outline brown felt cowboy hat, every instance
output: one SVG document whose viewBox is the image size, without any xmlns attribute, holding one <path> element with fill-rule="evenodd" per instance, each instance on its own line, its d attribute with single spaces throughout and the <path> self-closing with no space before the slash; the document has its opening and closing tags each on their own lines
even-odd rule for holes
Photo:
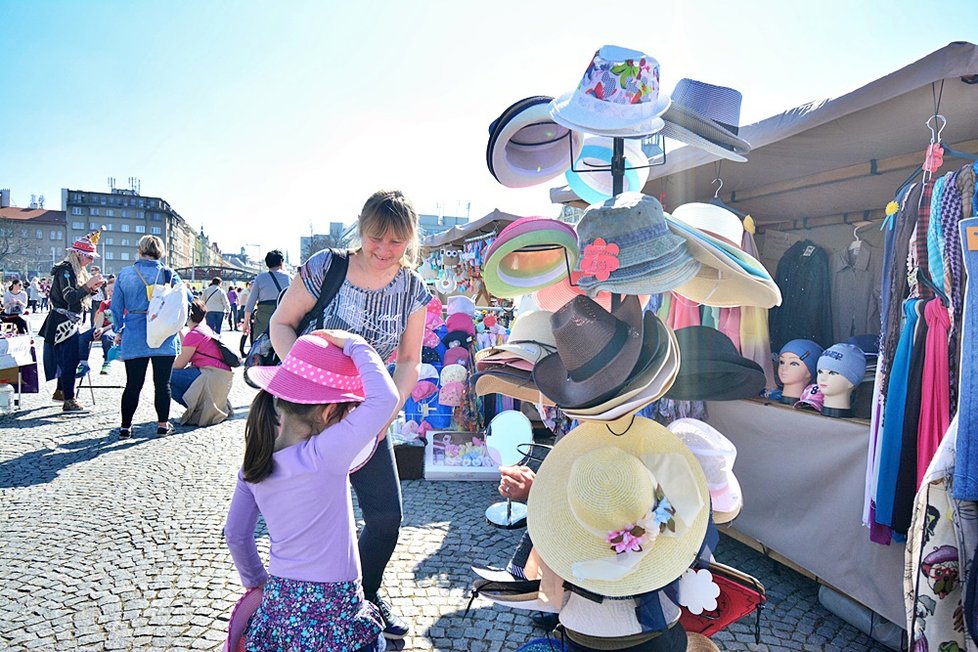
<svg viewBox="0 0 978 652">
<path fill-rule="evenodd" d="M 645 335 L 642 310 L 637 296 L 629 295 L 610 313 L 587 296 L 578 296 L 553 314 L 551 320 L 557 352 L 540 359 L 534 367 L 533 379 L 543 394 L 562 407 L 574 407 L 587 406 L 623 386 L 628 380 L 639 359 Z"/>
</svg>

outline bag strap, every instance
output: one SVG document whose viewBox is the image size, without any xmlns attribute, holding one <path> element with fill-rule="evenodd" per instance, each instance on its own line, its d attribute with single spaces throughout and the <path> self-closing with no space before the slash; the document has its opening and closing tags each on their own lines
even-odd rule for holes
<svg viewBox="0 0 978 652">
<path fill-rule="evenodd" d="M 346 277 L 349 263 L 349 257 L 347 251 L 343 250 L 330 249 L 331 255 L 330 267 L 327 271 L 321 287 L 319 297 L 313 309 L 304 317 L 297 330 L 297 334 L 302 334 L 311 322 L 315 321 L 317 330 L 323 328 L 324 310 L 335 297 Z"/>
<path fill-rule="evenodd" d="M 282 290 L 282 288 L 276 277 L 275 273 L 270 271 L 271 272 L 268 272 L 276 288 L 278 293 L 281 294 Z"/>
<path fill-rule="evenodd" d="M 208 297 L 205 300 L 204 299 L 205 303 L 211 299 L 209 298 L 212 298 L 214 293 L 218 288 L 214 287 L 217 288 L 213 290 Z"/>
</svg>

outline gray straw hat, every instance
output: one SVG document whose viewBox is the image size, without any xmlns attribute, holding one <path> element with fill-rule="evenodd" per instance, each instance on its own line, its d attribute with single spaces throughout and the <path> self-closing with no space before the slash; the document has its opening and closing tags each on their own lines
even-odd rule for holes
<svg viewBox="0 0 978 652">
<path fill-rule="evenodd" d="M 663 116 L 665 125 L 661 132 L 663 136 L 691 145 L 730 160 L 742 162 L 747 160 L 745 156 L 751 149 L 750 144 L 739 136 L 739 125 L 742 96 L 738 90 L 689 79 L 680 79 L 672 94 L 672 104 Z"/>
</svg>

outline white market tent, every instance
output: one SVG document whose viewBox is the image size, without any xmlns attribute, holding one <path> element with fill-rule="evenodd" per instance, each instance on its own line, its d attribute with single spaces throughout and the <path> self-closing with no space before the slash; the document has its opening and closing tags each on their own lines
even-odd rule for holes
<svg viewBox="0 0 978 652">
<path fill-rule="evenodd" d="M 978 152 L 978 47 L 968 42 L 954 42 L 899 70 L 840 97 L 809 103 L 741 128 L 739 134 L 753 146 L 746 163 L 722 162 L 720 172 L 723 182 L 720 198 L 732 207 L 751 214 L 758 224 L 805 218 L 839 219 L 846 213 L 850 221 L 862 219 L 863 211 L 874 211 L 876 218 L 901 184 L 922 163 L 931 133 L 924 123 L 934 114 L 934 96 L 940 96 L 940 113 L 948 119 L 941 140 L 953 148 L 970 153 Z M 714 196 L 717 156 L 691 146 L 669 151 L 665 165 L 653 167 L 644 191 L 655 197 L 664 192 L 667 206 L 674 207 L 690 201 L 706 201 Z M 942 173 L 965 163 L 946 155 Z"/>
</svg>

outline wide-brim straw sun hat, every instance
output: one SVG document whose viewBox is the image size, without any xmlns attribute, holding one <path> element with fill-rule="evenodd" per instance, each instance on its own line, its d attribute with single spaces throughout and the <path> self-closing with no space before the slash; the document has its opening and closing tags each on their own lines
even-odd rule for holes
<svg viewBox="0 0 978 652">
<path fill-rule="evenodd" d="M 661 345 L 645 370 L 637 375 L 613 398 L 601 404 L 586 408 L 568 408 L 563 411 L 565 415 L 579 421 L 605 421 L 617 419 L 637 411 L 664 396 L 672 386 L 679 372 L 681 359 L 678 343 L 674 332 L 659 321 L 658 326 L 665 331 L 660 334 Z"/>
<path fill-rule="evenodd" d="M 669 96 L 660 89 L 658 61 L 646 53 L 608 44 L 595 52 L 581 80 L 575 89 L 554 100 L 550 105 L 550 115 L 553 120 L 571 129 L 615 137 L 642 136 L 660 130 L 664 124 L 660 118 L 670 105 Z"/>
<path fill-rule="evenodd" d="M 561 407 L 585 406 L 602 396 L 621 388 L 627 381 L 640 356 L 645 332 L 642 310 L 637 297 L 629 295 L 609 313 L 588 297 L 576 298 L 553 314 L 551 319 L 557 351 L 538 361 L 534 367 L 533 377 L 536 384 L 545 395 Z"/>
<path fill-rule="evenodd" d="M 744 162 L 751 148 L 750 144 L 739 136 L 739 125 L 742 96 L 740 92 L 732 88 L 717 86 L 690 79 L 680 79 L 671 95 L 672 104 L 663 115 L 665 124 L 660 133 L 664 136 L 704 150 L 731 161 Z"/>
<path fill-rule="evenodd" d="M 698 633 L 687 632 L 687 643 L 686 652 L 720 652 L 719 647 L 707 637 Z"/>
<path fill-rule="evenodd" d="M 549 114 L 549 106 L 553 98 L 548 96 L 534 96 L 520 100 L 509 107 L 490 125 L 486 157 L 489 171 L 504 187 L 521 188 L 540 184 L 560 175 L 569 168 L 580 152 L 584 135 L 552 121 Z"/>
<path fill-rule="evenodd" d="M 659 589 L 677 579 L 695 560 L 703 542 L 710 516 L 708 491 L 702 469 L 689 449 L 664 427 L 651 420 L 637 416 L 606 423 L 583 423 L 560 440 L 542 463 L 531 489 L 528 502 L 528 531 L 541 558 L 555 574 L 574 585 L 603 596 L 616 597 L 638 595 Z M 625 529 L 638 541 L 623 541 L 621 535 Z M 615 552 L 613 541 L 626 547 L 623 552 Z M 644 532 L 633 529 L 641 522 Z"/>
<path fill-rule="evenodd" d="M 700 268 L 692 278 L 674 288 L 675 292 L 692 301 L 714 307 L 727 307 L 750 306 L 769 308 L 780 305 L 782 298 L 780 290 L 769 274 L 760 272 L 756 268 L 763 270 L 763 266 L 747 253 L 740 251 L 741 255 L 753 261 L 744 260 L 732 252 L 723 248 L 721 241 L 666 215 L 666 220 L 672 233 L 685 239 L 689 254 L 700 263 Z"/>
<path fill-rule="evenodd" d="M 513 298 L 531 293 L 564 278 L 577 262 L 578 252 L 577 232 L 568 224 L 556 219 L 540 217 L 526 217 L 511 223 L 500 232 L 487 251 L 482 273 L 487 291 L 494 296 L 501 298 Z"/>
<path fill-rule="evenodd" d="M 555 406 L 554 402 L 545 396 L 536 385 L 530 372 L 512 368 L 499 369 L 491 368 L 474 374 L 471 378 L 475 381 L 476 396 L 484 396 L 490 394 L 497 394 L 533 404 L 539 404 L 551 407 Z"/>
<path fill-rule="evenodd" d="M 582 252 L 576 270 L 583 272 L 579 284 L 589 295 L 604 291 L 622 294 L 656 294 L 670 290 L 686 282 L 698 272 L 700 265 L 687 250 L 685 239 L 674 234 L 665 218 L 661 203 L 656 198 L 636 192 L 627 192 L 599 204 L 589 205 L 577 227 Z"/>
<path fill-rule="evenodd" d="M 603 202 L 615 196 L 613 188 L 613 179 L 610 167 L 613 153 L 613 139 L 599 136 L 593 136 L 586 139 L 573 167 L 564 172 L 567 183 L 579 198 L 590 204 Z M 648 159 L 637 140 L 628 139 L 624 141 L 625 166 L 623 180 L 623 191 L 641 192 L 647 180 L 651 169 L 648 165 Z"/>
<path fill-rule="evenodd" d="M 304 404 L 320 404 L 344 402 L 361 402 L 365 400 L 364 389 L 359 371 L 350 357 L 344 354 L 342 350 L 316 334 L 299 336 L 280 366 L 257 366 L 247 369 L 248 377 L 255 385 L 277 397 L 293 403 Z"/>
<path fill-rule="evenodd" d="M 672 218 L 689 226 L 725 242 L 731 246 L 741 250 L 744 231 L 743 224 L 738 216 L 719 205 L 699 202 L 689 202 L 676 207 L 671 214 Z"/>
</svg>

